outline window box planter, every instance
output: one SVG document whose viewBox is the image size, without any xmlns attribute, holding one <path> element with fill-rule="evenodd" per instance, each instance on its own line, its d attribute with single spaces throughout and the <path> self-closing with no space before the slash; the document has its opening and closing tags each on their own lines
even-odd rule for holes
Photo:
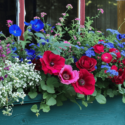
<svg viewBox="0 0 125 125">
<path fill-rule="evenodd" d="M 108 98 L 106 104 L 102 105 L 99 104 L 95 101 L 87 107 L 82 106 L 82 109 L 81 111 L 78 106 L 75 104 L 69 101 L 64 102 L 64 105 L 61 107 L 54 106 L 52 107 L 50 112 L 48 113 L 44 113 L 41 111 L 39 116 L 37 117 L 32 113 L 30 109 L 32 105 L 40 102 L 42 98 L 41 94 L 40 96 L 39 94 L 36 99 L 32 100 L 27 96 L 23 105 L 21 105 L 17 103 L 15 105 L 13 108 L 13 115 L 8 117 L 3 115 L 1 111 L 0 114 L 0 125 L 44 125 L 78 125 L 82 124 L 87 125 L 124 125 L 125 123 L 125 117 L 124 119 L 125 113 L 123 109 L 125 109 L 125 105 L 123 103 L 121 99 L 121 96 L 117 96 L 113 98 Z M 81 101 L 77 101 L 81 104 Z"/>
</svg>

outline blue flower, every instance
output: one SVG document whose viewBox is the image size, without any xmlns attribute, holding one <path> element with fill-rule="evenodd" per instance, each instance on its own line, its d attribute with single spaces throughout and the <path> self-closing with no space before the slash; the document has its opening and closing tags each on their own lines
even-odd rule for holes
<svg viewBox="0 0 125 125">
<path fill-rule="evenodd" d="M 30 44 L 28 45 L 31 46 L 35 45 L 36 44 L 32 43 Z"/>
<path fill-rule="evenodd" d="M 113 43 L 108 42 L 108 43 L 103 44 L 109 48 L 115 48 Z"/>
<path fill-rule="evenodd" d="M 3 34 L 1 30 L 0 33 L 1 34 Z"/>
<path fill-rule="evenodd" d="M 78 49 L 79 49 L 81 48 L 77 45 L 74 46 Z"/>
<path fill-rule="evenodd" d="M 55 27 L 54 25 L 51 29 L 51 30 L 55 28 Z"/>
<path fill-rule="evenodd" d="M 122 34 L 122 38 L 125 38 L 125 34 Z"/>
<path fill-rule="evenodd" d="M 30 23 L 25 22 L 24 21 L 25 25 L 30 26 L 28 25 L 32 25 L 32 29 L 35 31 L 39 31 L 44 28 L 44 23 L 39 19 L 33 19 L 35 20 L 31 20 Z"/>
<path fill-rule="evenodd" d="M 97 69 L 97 66 L 95 66 L 95 69 Z"/>
<path fill-rule="evenodd" d="M 88 31 L 88 33 L 96 33 L 93 31 Z"/>
<path fill-rule="evenodd" d="M 49 39 L 46 40 L 45 38 L 41 37 L 41 39 L 44 39 L 46 42 L 44 42 L 40 43 L 43 45 L 47 44 L 45 43 L 50 41 L 49 40 Z"/>
<path fill-rule="evenodd" d="M 122 54 L 125 58 L 125 51 L 123 49 L 121 52 L 121 56 Z"/>
<path fill-rule="evenodd" d="M 108 69 L 106 72 L 106 73 L 110 73 L 110 75 L 117 76 L 118 76 L 119 73 L 115 70 Z"/>
<path fill-rule="evenodd" d="M 101 65 L 101 68 L 107 68 L 108 70 L 112 68 L 108 65 Z"/>
<path fill-rule="evenodd" d="M 78 59 L 77 58 L 73 56 L 74 60 L 74 62 L 77 62 Z"/>
<path fill-rule="evenodd" d="M 117 45 L 122 48 L 124 48 L 124 45 L 121 43 L 122 44 L 118 43 Z"/>
<path fill-rule="evenodd" d="M 9 33 L 14 35 L 15 36 L 21 36 L 22 30 L 21 31 L 20 27 L 18 27 L 15 23 L 13 26 L 12 24 L 9 28 Z"/>
<path fill-rule="evenodd" d="M 108 31 L 114 35 L 114 34 L 118 34 L 120 33 L 116 30 L 110 29 L 106 29 L 106 31 Z"/>
<path fill-rule="evenodd" d="M 12 50 L 13 54 L 17 49 L 16 47 L 13 47 Z"/>
<path fill-rule="evenodd" d="M 86 56 L 91 57 L 91 56 L 95 56 L 95 52 L 93 50 L 89 49 L 85 52 Z"/>
<path fill-rule="evenodd" d="M 36 57 L 35 50 L 31 49 L 30 50 L 26 49 L 25 50 L 27 55 L 27 59 L 31 60 L 35 58 Z"/>
<path fill-rule="evenodd" d="M 119 40 L 122 40 L 123 36 L 122 38 L 122 34 L 117 34 L 116 38 Z"/>
</svg>

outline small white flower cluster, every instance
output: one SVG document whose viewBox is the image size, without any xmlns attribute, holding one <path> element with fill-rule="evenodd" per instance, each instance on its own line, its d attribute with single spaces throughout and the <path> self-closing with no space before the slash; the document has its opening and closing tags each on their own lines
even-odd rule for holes
<svg viewBox="0 0 125 125">
<path fill-rule="evenodd" d="M 29 61 L 25 60 L 26 62 L 19 63 L 19 59 L 16 59 L 16 63 L 12 63 L 12 62 L 8 60 L 7 59 L 5 63 L 10 66 L 9 69 L 10 70 L 4 70 L 4 75 L 8 74 L 7 75 L 7 78 L 4 77 L 4 80 L 0 80 L 0 107 L 6 106 L 11 102 L 13 103 L 15 101 L 19 102 L 19 98 L 21 98 L 23 100 L 26 95 L 24 91 L 25 90 L 28 88 L 36 88 L 34 87 L 39 86 L 40 81 L 42 80 L 40 74 L 40 72 L 35 70 L 34 71 L 34 67 L 35 65 L 31 63 L 31 64 L 26 63 Z M 0 76 L 2 76 L 2 69 L 0 66 Z"/>
</svg>

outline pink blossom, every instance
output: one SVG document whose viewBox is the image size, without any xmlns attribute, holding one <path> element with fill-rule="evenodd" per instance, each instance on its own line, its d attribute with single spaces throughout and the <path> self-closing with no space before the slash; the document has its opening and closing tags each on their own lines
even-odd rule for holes
<svg viewBox="0 0 125 125">
<path fill-rule="evenodd" d="M 76 36 L 73 36 L 75 40 L 77 39 Z"/>
<path fill-rule="evenodd" d="M 62 13 L 63 16 L 66 16 L 66 13 Z"/>
<path fill-rule="evenodd" d="M 97 32 L 102 33 L 101 31 L 97 31 Z"/>
<path fill-rule="evenodd" d="M 80 18 L 76 18 L 75 20 L 80 21 L 81 19 Z"/>
<path fill-rule="evenodd" d="M 43 16 L 48 15 L 44 12 L 42 12 L 41 15 L 41 17 L 45 17 Z"/>
<path fill-rule="evenodd" d="M 61 16 L 59 19 L 62 23 L 64 20 Z"/>
<path fill-rule="evenodd" d="M 55 24 L 61 26 L 62 24 L 61 23 L 57 23 Z"/>
<path fill-rule="evenodd" d="M 39 30 L 42 32 L 44 32 L 44 29 Z"/>
<path fill-rule="evenodd" d="M 85 26 L 84 25 L 80 25 L 80 28 L 85 28 Z"/>
<path fill-rule="evenodd" d="M 13 21 L 9 20 L 7 20 L 7 25 L 9 28 L 12 24 L 13 26 Z"/>
<path fill-rule="evenodd" d="M 51 30 L 51 34 L 53 31 L 54 30 Z"/>
<path fill-rule="evenodd" d="M 56 34 L 53 36 L 56 37 L 58 35 Z"/>
<path fill-rule="evenodd" d="M 40 19 L 40 17 L 36 16 L 35 15 L 34 19 Z"/>
<path fill-rule="evenodd" d="M 72 65 L 64 65 L 64 66 L 61 70 L 59 74 L 59 76 L 61 83 L 69 85 L 69 84 L 74 83 L 79 79 L 79 72 L 77 70 L 73 70 L 71 66 Z"/>
<path fill-rule="evenodd" d="M 69 4 L 65 7 L 68 9 L 73 9 L 73 6 L 70 4 Z"/>
<path fill-rule="evenodd" d="M 66 41 L 63 42 L 69 44 L 71 43 L 67 41 Z M 71 46 L 68 47 L 71 48 Z"/>
<path fill-rule="evenodd" d="M 89 31 L 90 30 L 93 28 L 89 27 Z"/>
<path fill-rule="evenodd" d="M 100 8 L 101 9 L 97 9 L 100 10 L 103 15 L 104 11 L 104 10 Z"/>
<path fill-rule="evenodd" d="M 81 45 L 81 43 L 79 42 L 76 43 L 79 45 Z"/>
</svg>

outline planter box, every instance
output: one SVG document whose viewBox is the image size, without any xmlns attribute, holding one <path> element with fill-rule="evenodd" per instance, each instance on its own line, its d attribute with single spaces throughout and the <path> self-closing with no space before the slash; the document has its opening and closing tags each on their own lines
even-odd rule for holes
<svg viewBox="0 0 125 125">
<path fill-rule="evenodd" d="M 52 106 L 50 112 L 48 113 L 44 113 L 41 111 L 39 117 L 36 117 L 35 114 L 30 111 L 31 106 L 32 106 L 34 102 L 35 104 L 41 101 L 42 97 L 40 94 L 36 99 L 32 100 L 28 97 L 25 98 L 25 104 L 21 105 L 17 103 L 13 108 L 13 115 L 11 116 L 3 116 L 2 112 L 1 111 L 3 110 L 0 110 L 0 125 L 125 125 L 125 113 L 124 108 L 125 110 L 125 104 L 122 103 L 121 95 L 114 98 L 109 98 L 107 99 L 107 103 L 103 105 L 98 104 L 96 101 L 92 104 L 89 104 L 89 106 L 87 108 L 83 106 L 81 111 L 78 106 L 75 104 L 69 101 L 64 102 L 63 106 L 62 107 Z M 82 106 L 81 101 L 77 101 L 81 104 Z"/>
</svg>

